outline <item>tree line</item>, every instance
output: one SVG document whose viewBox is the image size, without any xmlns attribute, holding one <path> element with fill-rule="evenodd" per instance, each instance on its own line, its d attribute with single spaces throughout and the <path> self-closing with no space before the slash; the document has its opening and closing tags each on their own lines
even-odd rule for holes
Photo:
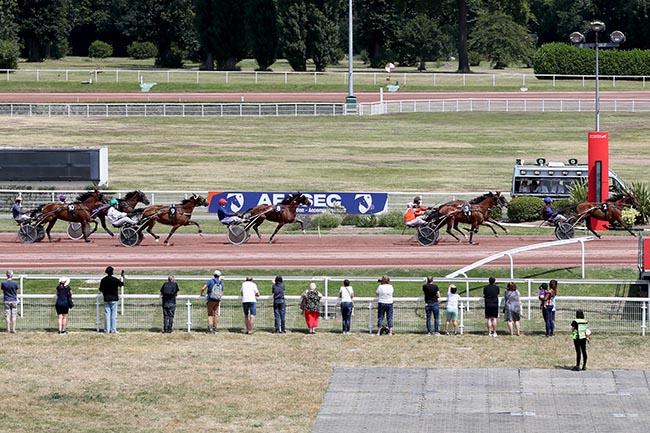
<svg viewBox="0 0 650 433">
<path fill-rule="evenodd" d="M 0 0 L 0 57 L 9 49 L 32 62 L 69 55 L 86 56 L 93 41 L 102 41 L 112 47 L 112 55 L 125 56 L 133 43 L 150 43 L 155 45 L 155 66 L 170 68 L 181 67 L 186 59 L 199 62 L 203 70 L 236 70 L 238 62 L 245 58 L 255 58 L 259 70 L 267 70 L 279 58 L 285 58 L 295 71 L 305 71 L 310 59 L 318 72 L 343 59 L 348 51 L 348 0 L 163 0 Z M 445 61 L 456 58 L 459 72 L 469 72 L 471 65 L 487 59 L 493 67 L 500 68 L 513 64 L 530 65 L 535 48 L 550 42 L 565 42 L 572 31 L 586 32 L 590 21 L 598 19 L 608 24 L 607 34 L 614 29 L 623 31 L 628 38 L 624 48 L 647 48 L 650 43 L 650 0 L 584 0 L 579 2 L 562 0 L 353 0 L 354 52 L 372 67 L 382 67 L 387 61 L 424 70 L 428 61 Z"/>
</svg>

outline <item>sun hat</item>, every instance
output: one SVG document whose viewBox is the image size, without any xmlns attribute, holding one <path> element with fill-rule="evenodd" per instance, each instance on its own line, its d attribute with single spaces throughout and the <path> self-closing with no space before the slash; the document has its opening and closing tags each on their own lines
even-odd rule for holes
<svg viewBox="0 0 650 433">
<path fill-rule="evenodd" d="M 222 275 L 221 271 L 219 270 L 215 270 L 213 274 L 214 276 L 219 277 Z"/>
<path fill-rule="evenodd" d="M 311 290 L 316 290 L 317 287 L 315 283 L 311 282 L 313 283 L 310 283 L 309 288 Z"/>
<path fill-rule="evenodd" d="M 62 277 L 59 279 L 59 283 L 65 285 L 63 286 L 68 286 L 70 282 L 70 278 L 66 277 Z"/>
</svg>

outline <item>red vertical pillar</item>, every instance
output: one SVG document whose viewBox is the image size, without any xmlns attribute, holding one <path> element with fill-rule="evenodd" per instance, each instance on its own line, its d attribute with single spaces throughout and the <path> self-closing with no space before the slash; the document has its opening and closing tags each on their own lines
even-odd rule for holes
<svg viewBox="0 0 650 433">
<path fill-rule="evenodd" d="M 608 132 L 599 131 L 597 132 L 589 132 L 588 137 L 588 200 L 594 202 L 602 202 L 608 199 L 609 172 L 608 163 Z M 591 223 L 593 230 L 604 230 L 608 222 L 597 220 L 592 218 Z"/>
</svg>

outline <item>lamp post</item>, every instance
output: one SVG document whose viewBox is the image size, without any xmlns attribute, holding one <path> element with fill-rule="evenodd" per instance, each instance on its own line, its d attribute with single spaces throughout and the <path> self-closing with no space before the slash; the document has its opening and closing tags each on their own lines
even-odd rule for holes
<svg viewBox="0 0 650 433">
<path fill-rule="evenodd" d="M 348 40 L 348 95 L 346 98 L 346 113 L 356 113 L 357 108 L 356 99 L 353 88 L 353 9 L 352 4 L 353 0 L 349 0 L 348 5 L 349 9 L 348 14 L 348 34 L 349 32 Z"/>
<path fill-rule="evenodd" d="M 599 118 L 600 114 L 599 91 L 599 48 L 612 48 L 619 47 L 625 40 L 625 35 L 619 31 L 615 31 L 610 34 L 610 42 L 599 42 L 599 34 L 605 31 L 606 25 L 600 21 L 594 21 L 590 23 L 590 30 L 595 34 L 595 43 L 585 43 L 585 36 L 579 32 L 572 32 L 569 38 L 573 44 L 581 48 L 595 48 L 595 109 L 596 127 L 595 131 L 600 131 L 600 122 Z"/>
<path fill-rule="evenodd" d="M 600 132 L 599 70 L 599 48 L 612 48 L 617 47 L 626 40 L 623 32 L 615 31 L 610 34 L 610 42 L 599 42 L 599 34 L 605 31 L 605 24 L 600 21 L 594 21 L 590 23 L 589 29 L 595 34 L 595 43 L 585 43 L 585 36 L 578 32 L 571 33 L 569 40 L 576 46 L 582 48 L 595 48 L 595 132 L 589 132 L 588 137 L 588 200 L 595 202 L 604 202 L 608 197 L 609 172 L 608 141 L 608 132 Z M 606 223 L 591 218 L 591 227 L 596 230 L 606 230 Z"/>
</svg>

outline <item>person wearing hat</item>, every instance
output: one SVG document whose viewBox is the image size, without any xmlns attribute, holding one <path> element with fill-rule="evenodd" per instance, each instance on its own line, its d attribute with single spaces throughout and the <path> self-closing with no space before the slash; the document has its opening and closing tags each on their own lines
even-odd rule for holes
<svg viewBox="0 0 650 433">
<path fill-rule="evenodd" d="M 107 212 L 107 218 L 112 225 L 116 227 L 120 227 L 125 224 L 136 224 L 138 222 L 129 217 L 127 213 L 118 210 L 118 200 L 114 198 L 110 200 L 110 206 Z"/>
<path fill-rule="evenodd" d="M 117 306 L 119 298 L 118 289 L 124 285 L 124 271 L 121 272 L 120 278 L 113 276 L 114 270 L 113 266 L 108 266 L 105 271 L 106 275 L 100 282 L 99 290 L 103 295 L 105 316 L 104 333 L 117 333 Z"/>
<path fill-rule="evenodd" d="M 460 298 L 460 296 L 457 292 L 457 288 L 453 283 L 449 287 L 447 296 L 446 317 L 446 322 L 445 329 L 446 335 L 449 335 L 449 328 L 450 322 L 453 323 L 453 335 L 459 335 L 458 318 L 458 309 Z"/>
<path fill-rule="evenodd" d="M 549 221 L 555 223 L 565 222 L 568 219 L 557 211 L 554 211 L 552 208 L 553 199 L 549 197 L 546 197 L 542 200 L 544 201 L 544 205 L 542 209 L 542 217 L 544 221 Z"/>
<path fill-rule="evenodd" d="M 26 216 L 26 212 L 22 210 L 21 204 L 22 200 L 21 197 L 17 197 L 16 196 L 14 205 L 12 207 L 12 214 L 15 221 L 19 224 L 23 222 L 28 221 L 31 219 L 27 214 Z"/>
<path fill-rule="evenodd" d="M 3 292 L 4 308 L 6 319 L 6 333 L 15 333 L 16 329 L 17 306 L 18 300 L 17 292 L 18 290 L 18 284 L 13 280 L 14 272 L 9 269 L 6 273 L 6 280 L 2 282 L 0 287 Z"/>
<path fill-rule="evenodd" d="M 239 224 L 247 221 L 243 218 L 242 218 L 237 214 L 229 211 L 226 207 L 227 202 L 226 198 L 221 197 L 218 202 L 219 206 L 217 211 L 217 215 L 220 222 L 225 225 L 235 224 Z"/>
<path fill-rule="evenodd" d="M 58 334 L 67 334 L 67 321 L 69 310 L 73 305 L 71 304 L 72 296 L 72 292 L 70 286 L 70 279 L 67 277 L 60 277 L 56 290 L 56 298 L 55 309 L 57 313 L 58 321 Z"/>
<path fill-rule="evenodd" d="M 219 313 L 220 301 L 225 289 L 224 283 L 221 278 L 222 274 L 220 270 L 215 270 L 212 278 L 206 281 L 201 290 L 200 297 L 206 295 L 208 318 L 208 333 L 215 333 L 217 329 Z"/>
<path fill-rule="evenodd" d="M 408 205 L 407 209 L 404 215 L 404 222 L 407 227 L 417 227 L 422 226 L 428 224 L 425 218 L 425 214 L 428 209 L 425 207 L 421 206 L 421 196 L 416 196 L 413 201 L 413 203 Z"/>
</svg>

